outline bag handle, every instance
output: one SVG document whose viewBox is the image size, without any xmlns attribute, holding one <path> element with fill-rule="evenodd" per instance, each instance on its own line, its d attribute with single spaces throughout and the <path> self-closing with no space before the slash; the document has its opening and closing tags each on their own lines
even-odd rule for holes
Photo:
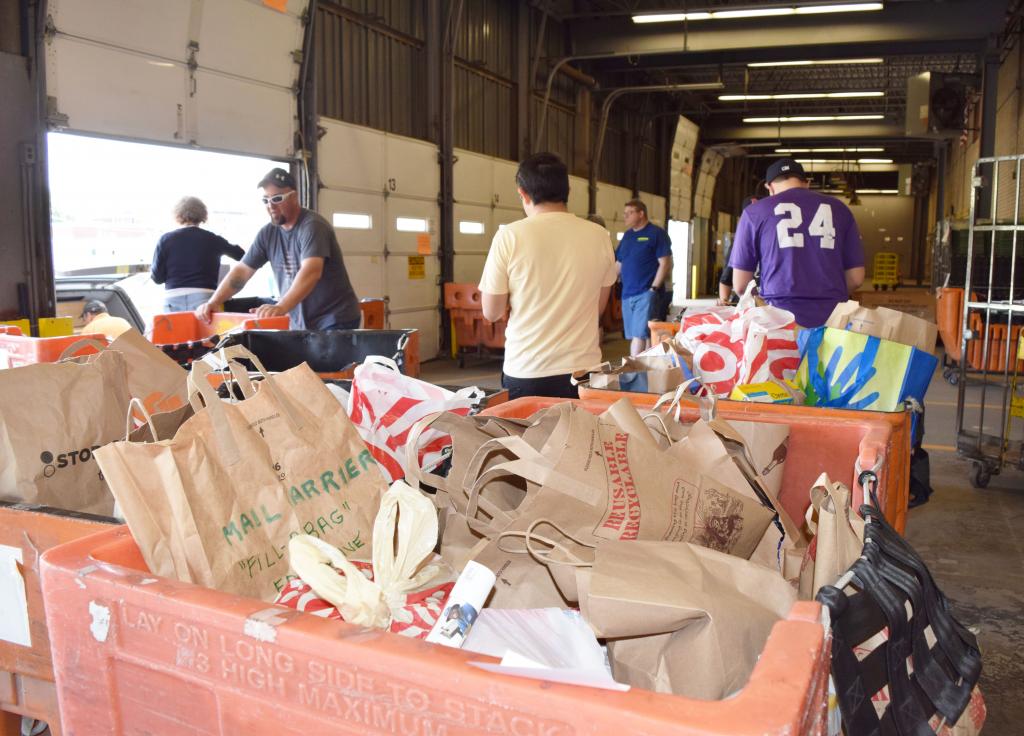
<svg viewBox="0 0 1024 736">
<path fill-rule="evenodd" d="M 85 337 L 76 341 L 65 347 L 58 358 L 57 362 L 61 362 L 77 356 L 76 354 L 82 349 L 86 347 L 94 347 L 97 353 L 108 347 L 108 344 L 93 338 Z"/>
<path fill-rule="evenodd" d="M 225 367 L 230 371 L 235 382 L 241 390 L 243 399 L 248 399 L 255 395 L 255 390 L 248 370 L 236 359 L 244 356 L 234 349 L 242 347 L 237 345 L 228 345 L 203 357 L 202 360 L 211 364 L 215 355 Z M 217 369 L 221 366 L 212 366 Z M 254 362 L 258 363 L 258 359 Z"/>
<path fill-rule="evenodd" d="M 301 431 L 304 427 L 304 422 L 300 413 L 292 402 L 278 386 L 275 378 L 269 374 L 258 357 L 242 345 L 233 345 L 222 349 L 220 353 L 232 371 L 233 376 L 237 379 L 238 375 L 230 365 L 238 359 L 244 359 L 250 361 L 263 378 L 262 389 L 269 391 L 275 401 L 281 408 L 286 419 L 295 431 Z M 197 413 L 202 408 L 196 406 L 194 399 L 195 395 L 192 390 L 196 385 L 190 373 L 189 382 L 189 399 Z M 243 366 L 238 366 L 238 370 L 246 373 L 245 379 L 251 388 L 251 382 Z M 210 367 L 204 360 L 193 364 L 193 370 L 199 362 Z M 199 384 L 209 386 L 209 381 L 205 380 Z M 210 374 L 212 370 L 207 370 L 206 375 Z M 202 394 L 205 401 L 206 396 Z"/>
<path fill-rule="evenodd" d="M 133 410 L 137 408 L 145 420 L 149 427 L 154 442 L 160 440 L 150 412 L 146 408 L 143 401 L 136 397 L 130 399 L 127 411 L 126 422 L 125 441 L 129 440 L 130 435 L 133 430 L 134 420 Z"/>
<path fill-rule="evenodd" d="M 392 370 L 397 373 L 401 373 L 397 363 L 393 358 L 379 355 L 370 355 L 365 358 L 362 365 L 378 365 Z"/>
<path fill-rule="evenodd" d="M 471 486 L 464 484 L 463 489 L 471 503 L 473 494 L 479 495 L 479 492 L 487 482 L 506 475 L 515 475 L 537 484 L 552 487 L 577 499 L 589 503 L 596 503 L 600 494 L 594 487 L 579 481 L 557 470 L 553 462 L 534 448 L 520 436 L 512 435 L 505 437 L 492 439 L 481 445 L 470 462 L 466 477 L 477 479 Z M 495 449 L 504 449 L 514 455 L 517 459 L 501 463 L 483 472 L 482 465 Z"/>
<path fill-rule="evenodd" d="M 574 370 L 570 376 L 570 385 L 577 386 L 581 384 L 588 384 L 592 373 L 604 373 L 609 372 L 613 369 L 609 360 L 604 362 L 584 369 Z"/>
<path fill-rule="evenodd" d="M 837 481 L 832 481 L 826 473 L 822 473 L 816 481 L 810 492 L 810 504 L 805 513 L 805 520 L 812 535 L 816 535 L 818 523 L 813 519 L 816 511 L 819 515 L 822 508 L 838 517 L 849 519 L 852 511 L 851 495 L 849 489 L 843 484 Z"/>
<path fill-rule="evenodd" d="M 659 397 L 652 407 L 650 412 L 644 416 L 645 420 L 664 406 L 664 413 L 673 412 L 675 420 L 679 423 L 681 415 L 681 405 L 684 401 L 695 405 L 700 409 L 701 417 L 707 421 L 711 421 L 717 418 L 717 398 L 695 378 L 691 378 L 680 384 L 674 391 L 666 393 Z M 693 394 L 689 389 L 695 382 L 700 388 L 697 394 Z"/>
<path fill-rule="evenodd" d="M 507 553 L 520 554 L 524 551 L 539 563 L 546 565 L 560 565 L 574 567 L 593 567 L 593 561 L 585 561 L 577 555 L 564 544 L 549 537 L 538 534 L 535 530 L 538 526 L 545 525 L 552 527 L 558 534 L 582 547 L 590 549 L 596 549 L 596 545 L 582 541 L 565 531 L 553 521 L 545 518 L 538 518 L 532 522 L 525 531 L 505 531 L 498 535 L 497 542 L 499 550 Z M 500 544 L 503 540 L 512 538 L 523 538 L 525 550 L 513 550 L 505 548 Z M 551 554 L 556 551 L 560 552 L 567 559 L 552 559 Z M 549 547 L 545 550 L 540 550 L 535 546 L 538 542 Z"/>
<path fill-rule="evenodd" d="M 240 452 L 236 441 L 231 431 L 225 406 L 210 383 L 209 376 L 213 371 L 209 364 L 203 361 L 195 361 L 188 376 L 189 400 L 197 414 L 204 408 L 199 400 L 201 396 L 210 417 L 216 440 L 228 465 L 236 465 L 240 460 Z"/>
</svg>

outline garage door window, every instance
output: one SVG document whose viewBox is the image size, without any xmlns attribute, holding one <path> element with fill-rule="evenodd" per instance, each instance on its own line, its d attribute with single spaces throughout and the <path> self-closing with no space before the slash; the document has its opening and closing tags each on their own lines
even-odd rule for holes
<svg viewBox="0 0 1024 736">
<path fill-rule="evenodd" d="M 372 218 L 369 214 L 345 212 L 338 212 L 332 214 L 332 222 L 334 227 L 340 229 L 367 230 L 372 230 Z"/>
<path fill-rule="evenodd" d="M 269 169 L 282 163 L 267 159 L 51 132 L 48 136 L 48 153 L 54 264 L 58 275 L 125 271 L 151 263 L 154 248 L 162 234 L 179 227 L 171 213 L 176 201 L 185 196 L 195 196 L 204 201 L 208 211 L 206 228 L 247 249 L 258 230 L 269 221 L 256 185 Z"/>
</svg>

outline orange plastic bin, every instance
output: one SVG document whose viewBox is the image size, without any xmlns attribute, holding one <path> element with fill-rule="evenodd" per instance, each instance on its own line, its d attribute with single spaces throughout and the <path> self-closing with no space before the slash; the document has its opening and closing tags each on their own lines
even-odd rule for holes
<svg viewBox="0 0 1024 736">
<path fill-rule="evenodd" d="M 42 338 L 23 335 L 18 327 L 5 326 L 4 330 L 0 332 L 0 368 L 11 368 L 38 363 L 58 361 L 66 349 L 82 341 L 82 336 L 76 335 Z M 83 343 L 69 358 L 98 352 L 95 346 Z M 88 335 L 88 337 L 106 344 L 108 339 L 101 335 Z"/>
<path fill-rule="evenodd" d="M 362 328 L 379 330 L 385 328 L 385 300 L 381 298 L 364 298 L 360 300 L 360 308 L 362 316 Z"/>
<path fill-rule="evenodd" d="M 247 313 L 218 312 L 214 314 L 211 323 L 206 323 L 198 319 L 193 312 L 177 312 L 156 315 L 153 320 L 153 325 L 149 338 L 151 342 L 158 345 L 183 343 L 201 340 L 238 328 L 246 330 L 263 329 L 289 329 L 289 319 L 288 315 L 258 319 Z"/>
<path fill-rule="evenodd" d="M 827 472 L 831 478 L 854 488 L 854 504 L 859 505 L 863 498 L 862 489 L 856 483 L 854 468 L 858 459 L 863 470 L 878 468 L 879 485 L 877 493 L 885 518 L 901 533 L 905 530 L 909 488 L 911 434 L 909 412 L 874 412 L 746 402 L 718 401 L 718 415 L 726 420 L 789 424 L 790 438 L 780 497 L 783 507 L 796 521 L 803 519 L 809 500 L 809 491 L 820 473 Z M 583 407 L 598 413 L 625 396 L 637 407 L 651 407 L 658 399 L 657 395 L 596 389 L 580 388 Z M 485 413 L 501 416 L 517 416 L 545 408 L 563 400 L 551 398 L 530 398 L 511 401 Z M 685 422 L 695 422 L 699 415 L 698 407 L 683 403 L 680 419 Z"/>
<path fill-rule="evenodd" d="M 676 322 L 648 321 L 648 325 L 650 332 L 650 337 L 652 345 L 656 345 L 666 341 L 672 341 L 674 337 L 680 330 L 681 324 Z"/>
<path fill-rule="evenodd" d="M 254 734 L 307 736 L 320 733 L 395 734 L 620 735 L 624 733 L 690 736 L 825 733 L 830 642 L 818 603 L 797 602 L 786 619 L 775 625 L 747 686 L 729 700 L 703 701 L 639 690 L 622 693 L 540 682 L 483 672 L 467 663 L 484 657 L 347 624 L 151 575 L 126 527 L 51 549 L 43 558 L 43 581 L 64 727 L 69 734 Z M 504 403 L 487 413 L 524 417 L 536 407 L 529 399 Z"/>
<path fill-rule="evenodd" d="M 19 568 L 24 587 L 24 601 L 28 612 L 30 640 L 27 645 L 0 639 L 0 736 L 20 736 L 22 715 L 48 722 L 52 735 L 60 736 L 60 721 L 49 635 L 46 624 L 40 580 L 39 555 L 49 548 L 108 528 L 113 520 L 38 506 L 0 504 L 0 545 L 20 550 L 21 560 Z M 13 616 L 15 601 L 4 600 L 0 602 L 0 615 Z"/>
</svg>

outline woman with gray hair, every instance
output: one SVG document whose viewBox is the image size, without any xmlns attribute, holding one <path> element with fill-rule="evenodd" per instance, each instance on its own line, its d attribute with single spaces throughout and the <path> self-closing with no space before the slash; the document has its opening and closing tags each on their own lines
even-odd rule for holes
<svg viewBox="0 0 1024 736">
<path fill-rule="evenodd" d="M 174 218 L 181 227 L 161 236 L 154 253 L 151 270 L 151 277 L 156 284 L 165 284 L 165 308 L 168 312 L 191 311 L 208 300 L 218 285 L 221 257 L 225 255 L 235 260 L 241 259 L 245 253 L 242 248 L 199 226 L 207 220 L 208 213 L 205 205 L 199 198 L 188 196 L 178 201 L 173 210 Z"/>
</svg>

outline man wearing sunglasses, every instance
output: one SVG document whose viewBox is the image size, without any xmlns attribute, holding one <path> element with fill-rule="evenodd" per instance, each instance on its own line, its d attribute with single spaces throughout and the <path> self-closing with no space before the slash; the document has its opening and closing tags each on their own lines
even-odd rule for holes
<svg viewBox="0 0 1024 736">
<path fill-rule="evenodd" d="M 332 225 L 318 214 L 302 207 L 299 202 L 294 177 L 284 169 L 274 168 L 257 184 L 263 191 L 262 201 L 272 220 L 258 232 L 252 245 L 239 263 L 234 266 L 207 302 L 196 309 L 197 317 L 209 323 L 216 307 L 240 291 L 261 266 L 270 262 L 282 296 L 276 304 L 263 305 L 251 311 L 259 318 L 289 314 L 291 329 L 327 330 L 359 328 L 361 320 L 359 303 L 352 287 Z"/>
</svg>

